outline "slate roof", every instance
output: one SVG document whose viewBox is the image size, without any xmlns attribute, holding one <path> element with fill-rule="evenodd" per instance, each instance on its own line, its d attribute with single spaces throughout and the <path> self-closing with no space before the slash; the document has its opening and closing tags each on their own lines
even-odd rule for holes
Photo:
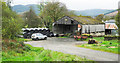
<svg viewBox="0 0 120 63">
<path fill-rule="evenodd" d="M 65 16 L 61 18 L 55 22 L 53 23 L 56 24 L 79 24 L 79 22 L 72 18 L 68 16 Z"/>
<path fill-rule="evenodd" d="M 89 17 L 71 17 L 73 18 L 82 24 L 103 24 L 103 22 L 97 20 Z"/>
<path fill-rule="evenodd" d="M 74 22 L 74 24 L 99 24 L 103 24 L 103 22 L 97 20 L 89 17 L 82 17 L 72 16 L 68 17 L 70 16 L 65 16 L 61 18 L 57 21 L 53 23 L 56 24 L 71 24 L 71 22 L 67 21 L 69 22 L 65 21 L 66 17 L 68 20 L 73 20 Z M 77 22 L 78 22 L 79 23 L 77 23 Z"/>
</svg>

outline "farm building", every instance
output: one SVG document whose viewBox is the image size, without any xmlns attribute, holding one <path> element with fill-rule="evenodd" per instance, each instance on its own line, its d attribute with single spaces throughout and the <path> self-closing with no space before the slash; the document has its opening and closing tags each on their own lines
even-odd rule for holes
<svg viewBox="0 0 120 63">
<path fill-rule="evenodd" d="M 116 24 L 115 25 L 115 20 L 107 20 L 109 21 L 105 21 L 105 34 L 108 35 L 117 35 L 118 34 L 117 30 L 118 28 Z"/>
<path fill-rule="evenodd" d="M 92 18 L 88 17 L 73 17 L 65 16 L 63 17 L 57 21 L 53 23 L 53 27 L 52 31 L 55 33 L 60 34 L 73 33 L 73 34 L 77 31 L 79 31 L 81 33 L 90 33 L 103 32 L 103 35 L 105 31 L 105 27 L 103 23 Z"/>
<path fill-rule="evenodd" d="M 52 29 L 54 33 L 61 34 L 70 33 L 74 33 L 78 28 L 78 24 L 81 24 L 79 22 L 68 16 L 66 16 L 53 23 L 53 29 Z"/>
<path fill-rule="evenodd" d="M 104 20 L 105 26 L 105 34 L 108 35 L 118 35 L 117 29 L 118 29 L 117 25 L 115 24 L 115 20 L 113 19 L 105 21 Z M 118 14 L 118 10 L 114 10 L 110 12 L 104 14 L 104 17 L 109 16 L 107 17 L 111 17 L 111 18 L 116 16 Z"/>
</svg>

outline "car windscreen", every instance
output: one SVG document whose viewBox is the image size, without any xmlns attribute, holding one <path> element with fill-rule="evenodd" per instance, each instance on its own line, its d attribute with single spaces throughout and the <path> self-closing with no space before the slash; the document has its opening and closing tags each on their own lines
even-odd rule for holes
<svg viewBox="0 0 120 63">
<path fill-rule="evenodd" d="M 38 36 L 42 36 L 42 34 L 35 34 Z"/>
</svg>

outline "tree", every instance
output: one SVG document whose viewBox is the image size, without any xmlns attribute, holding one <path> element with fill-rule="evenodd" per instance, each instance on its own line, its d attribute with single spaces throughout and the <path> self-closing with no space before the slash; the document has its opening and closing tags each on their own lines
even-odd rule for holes
<svg viewBox="0 0 120 63">
<path fill-rule="evenodd" d="M 120 36 L 120 11 L 119 11 L 115 18 L 116 22 L 116 24 L 118 27 L 118 33 Z"/>
<path fill-rule="evenodd" d="M 44 13 L 49 16 L 52 20 L 54 22 L 58 20 L 60 16 L 61 17 L 64 16 L 64 15 L 67 10 L 65 5 L 59 2 L 50 2 L 46 5 L 45 5 L 44 10 L 43 14 Z"/>
<path fill-rule="evenodd" d="M 18 35 L 22 28 L 22 24 L 24 23 L 22 19 L 20 18 L 19 17 L 19 16 L 8 7 L 8 4 L 7 6 L 5 2 L 2 2 L 2 37 L 4 38 L 15 39 L 15 36 Z"/>
<path fill-rule="evenodd" d="M 28 12 L 24 13 L 24 17 L 23 17 L 25 21 L 25 27 L 27 24 L 29 28 L 34 27 L 32 28 L 37 27 L 41 26 L 40 23 L 41 23 L 39 17 L 37 16 L 31 6 L 30 9 Z"/>
<path fill-rule="evenodd" d="M 112 19 L 108 16 L 104 16 L 103 19 L 104 21 Z"/>
<path fill-rule="evenodd" d="M 75 15 L 74 12 L 75 11 L 68 11 L 68 10 L 64 4 L 59 2 L 47 2 L 45 6 L 44 4 L 41 10 L 43 11 L 40 13 L 40 17 L 45 26 L 46 27 L 52 29 L 52 23 L 56 21 L 60 18 L 61 18 L 66 15 L 70 16 L 71 15 Z"/>
<path fill-rule="evenodd" d="M 1 35 L 2 35 L 2 22 L 1 22 L 2 21 L 2 12 L 0 11 L 0 39 L 3 37 Z M 0 1 L 0 10 L 2 10 L 2 2 Z M 1 42 L 0 42 L 0 45 L 1 45 Z M 2 41 L 0 40 L 0 41 Z"/>
<path fill-rule="evenodd" d="M 98 21 L 102 21 L 104 16 L 105 15 L 101 14 L 99 15 L 94 19 L 100 20 Z"/>
</svg>

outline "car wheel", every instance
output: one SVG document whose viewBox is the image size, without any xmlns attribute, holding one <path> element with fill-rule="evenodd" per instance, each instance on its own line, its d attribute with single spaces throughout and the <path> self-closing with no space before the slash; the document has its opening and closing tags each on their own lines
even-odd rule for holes
<svg viewBox="0 0 120 63">
<path fill-rule="evenodd" d="M 33 38 L 32 40 L 34 40 Z"/>
<path fill-rule="evenodd" d="M 47 40 L 47 37 L 45 37 L 44 40 Z"/>
<path fill-rule="evenodd" d="M 36 40 L 39 40 L 37 37 Z"/>
</svg>

